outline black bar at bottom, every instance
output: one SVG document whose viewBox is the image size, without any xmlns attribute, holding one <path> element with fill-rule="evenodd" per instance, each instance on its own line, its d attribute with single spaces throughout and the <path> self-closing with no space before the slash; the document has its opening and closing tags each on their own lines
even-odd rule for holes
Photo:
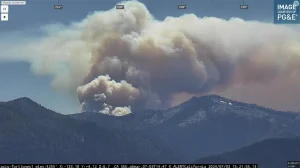
<svg viewBox="0 0 300 168">
<path fill-rule="evenodd" d="M 258 168 L 258 164 L 0 164 L 0 168 Z"/>
</svg>

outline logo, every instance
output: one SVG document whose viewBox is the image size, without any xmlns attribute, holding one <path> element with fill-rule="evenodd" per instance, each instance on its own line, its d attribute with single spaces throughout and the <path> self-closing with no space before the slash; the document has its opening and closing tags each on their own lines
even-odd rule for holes
<svg viewBox="0 0 300 168">
<path fill-rule="evenodd" d="M 248 9 L 248 5 L 240 5 L 240 9 Z"/>
<path fill-rule="evenodd" d="M 178 9 L 186 9 L 188 7 L 185 5 L 178 5 Z"/>
<path fill-rule="evenodd" d="M 116 7 L 116 9 L 125 9 L 125 6 L 123 5 L 117 4 Z"/>
<path fill-rule="evenodd" d="M 63 6 L 61 5 L 54 5 L 54 9 L 63 9 Z"/>
<path fill-rule="evenodd" d="M 300 22 L 300 11 L 299 6 L 300 8 L 299 1 L 300 0 L 274 0 L 274 23 L 277 24 L 299 24 Z"/>
</svg>

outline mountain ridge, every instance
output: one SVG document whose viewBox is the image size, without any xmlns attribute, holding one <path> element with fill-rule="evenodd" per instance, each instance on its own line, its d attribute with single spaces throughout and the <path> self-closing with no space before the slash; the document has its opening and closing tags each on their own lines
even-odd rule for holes
<svg viewBox="0 0 300 168">
<path fill-rule="evenodd" d="M 0 150 L 8 151 L 6 145 L 11 147 L 12 151 L 20 151 L 10 144 L 9 139 L 18 139 L 12 142 L 19 144 L 25 144 L 20 139 L 23 138 L 27 138 L 25 151 L 30 149 L 29 147 L 37 148 L 36 150 L 46 154 L 50 160 L 57 158 L 52 152 L 59 151 L 63 153 L 63 151 L 74 153 L 76 150 L 81 151 L 82 155 L 69 154 L 67 160 L 71 160 L 70 156 L 79 157 L 78 162 L 88 163 L 97 160 L 103 163 L 108 163 L 113 161 L 114 156 L 113 151 L 119 153 L 115 158 L 119 163 L 133 163 L 138 157 L 141 162 L 162 163 L 167 160 L 178 163 L 189 163 L 194 161 L 199 158 L 220 154 L 238 149 L 265 139 L 276 138 L 293 138 L 300 135 L 300 126 L 299 113 L 295 112 L 284 112 L 276 111 L 258 106 L 231 100 L 216 95 L 195 97 L 175 107 L 164 110 L 146 110 L 123 116 L 112 116 L 90 112 L 68 115 L 63 115 L 47 109 L 28 98 L 21 98 L 6 102 L 0 103 L 0 134 L 6 136 L 0 136 L 0 141 L 6 143 L 0 144 Z M 112 152 L 104 156 L 105 150 L 111 150 Z M 71 144 L 68 144 L 67 137 L 72 139 Z M 28 145 L 31 141 L 36 143 L 33 145 Z M 90 146 L 82 142 L 90 142 Z M 53 139 L 49 142 L 46 138 Z M 43 162 L 46 158 L 40 158 Z M 20 149 L 25 146 L 19 146 Z M 149 155 L 144 152 L 148 151 Z M 133 152 L 137 154 L 129 154 Z M 100 137 L 107 137 L 103 139 Z"/>
<path fill-rule="evenodd" d="M 165 110 L 147 110 L 130 114 L 122 117 L 107 116 L 100 114 L 92 114 L 83 113 L 70 116 L 77 119 L 81 119 L 91 121 L 101 125 L 105 125 L 108 127 L 127 129 L 134 129 L 151 132 L 158 136 L 171 146 L 175 150 L 187 155 L 194 160 L 200 157 L 222 153 L 226 151 L 230 151 L 265 139 L 272 138 L 294 137 L 300 134 L 300 123 L 297 119 L 300 114 L 296 112 L 282 112 L 252 104 L 244 103 L 227 99 L 217 95 L 210 95 L 201 97 L 193 97 L 190 100 L 179 105 Z M 182 146 L 181 141 L 187 144 Z M 223 138 L 223 142 L 217 140 Z M 184 137 L 193 137 L 186 139 Z"/>
<path fill-rule="evenodd" d="M 87 163 L 91 164 L 104 163 L 149 163 L 163 163 L 168 162 L 175 163 L 180 162 L 185 160 L 183 156 L 178 155 L 170 149 L 159 143 L 159 141 L 141 132 L 135 131 L 128 131 L 113 129 L 109 129 L 101 127 L 94 123 L 81 120 L 75 120 L 69 116 L 60 114 L 47 109 L 26 98 L 27 99 L 19 99 L 0 104 L 0 156 L 1 154 L 0 163 L 29 164 L 47 164 L 51 163 L 53 164 Z"/>
<path fill-rule="evenodd" d="M 279 168 L 286 167 L 288 161 L 293 161 L 300 160 L 300 137 L 295 138 L 287 139 L 286 138 L 270 139 L 264 140 L 236 150 L 224 153 L 219 155 L 206 157 L 196 160 L 193 164 L 212 164 L 210 163 L 219 164 L 258 164 L 259 167 L 264 168 Z"/>
</svg>

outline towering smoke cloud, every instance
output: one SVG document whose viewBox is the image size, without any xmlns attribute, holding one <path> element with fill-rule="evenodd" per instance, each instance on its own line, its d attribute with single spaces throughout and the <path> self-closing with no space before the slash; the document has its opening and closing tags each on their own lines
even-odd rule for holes
<svg viewBox="0 0 300 168">
<path fill-rule="evenodd" d="M 297 82 L 300 75 L 300 29 L 296 27 L 281 26 L 257 21 L 247 21 L 237 18 L 226 20 L 210 17 L 200 18 L 193 14 L 189 14 L 178 17 L 168 17 L 161 21 L 155 20 L 142 3 L 129 1 L 124 3 L 126 10 L 112 10 L 93 13 L 80 22 L 67 26 L 57 25 L 47 26 L 42 29 L 48 33 L 44 38 L 39 38 L 21 45 L 15 45 L 16 49 L 6 52 L 12 53 L 21 51 L 25 57 L 17 58 L 16 53 L 14 58 L 28 61 L 32 63 L 32 68 L 35 73 L 54 76 L 53 85 L 58 88 L 65 89 L 77 94 L 82 107 L 82 111 L 90 111 L 101 112 L 114 115 L 123 115 L 135 110 L 146 108 L 163 108 L 170 107 L 175 96 L 179 94 L 198 95 L 214 92 L 225 91 L 233 86 L 255 84 L 260 85 L 269 84 L 273 81 L 283 78 L 291 83 Z"/>
</svg>

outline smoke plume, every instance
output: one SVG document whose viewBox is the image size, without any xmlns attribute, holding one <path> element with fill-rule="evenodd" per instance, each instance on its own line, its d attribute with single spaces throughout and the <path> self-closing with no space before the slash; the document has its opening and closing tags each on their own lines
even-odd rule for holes
<svg viewBox="0 0 300 168">
<path fill-rule="evenodd" d="M 200 95 L 215 92 L 219 93 L 228 92 L 238 86 L 262 86 L 271 88 L 278 91 L 273 82 L 276 81 L 282 85 L 288 84 L 290 88 L 300 90 L 299 82 L 300 72 L 300 28 L 296 27 L 277 25 L 255 21 L 247 21 L 237 18 L 227 20 L 211 17 L 201 18 L 193 14 L 188 14 L 178 17 L 166 17 L 163 21 L 155 20 L 143 4 L 135 1 L 124 2 L 125 10 L 112 10 L 97 12 L 87 16 L 84 20 L 67 26 L 59 25 L 48 25 L 41 29 L 47 34 L 42 38 L 36 38 L 21 44 L 14 44 L 15 48 L 7 51 L 10 55 L 14 55 L 13 59 L 29 61 L 32 65 L 32 70 L 37 74 L 53 76 L 53 83 L 54 87 L 76 93 L 82 106 L 82 111 L 90 111 L 101 112 L 113 115 L 123 115 L 139 109 L 148 108 L 160 109 L 170 107 L 174 102 L 176 95 Z M 282 90 L 280 95 L 284 95 L 286 91 Z M 261 98 L 253 96 L 253 100 Z M 252 87 L 255 91 L 258 87 Z M 22 57 L 18 56 L 21 51 Z"/>
</svg>

